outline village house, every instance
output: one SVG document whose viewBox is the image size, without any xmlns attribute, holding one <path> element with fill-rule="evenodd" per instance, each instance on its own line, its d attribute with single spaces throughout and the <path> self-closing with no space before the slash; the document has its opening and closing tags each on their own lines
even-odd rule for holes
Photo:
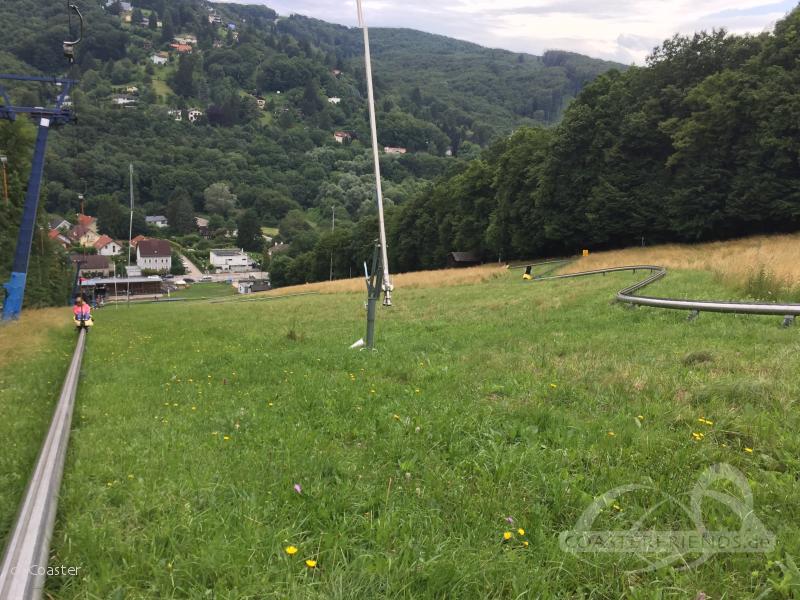
<svg viewBox="0 0 800 600">
<path fill-rule="evenodd" d="M 95 233 L 98 233 L 97 223 L 97 219 L 91 216 L 83 214 L 78 214 L 77 217 L 78 225 L 86 227 Z"/>
<path fill-rule="evenodd" d="M 112 96 L 111 100 L 113 105 L 117 107 L 131 107 L 136 105 L 137 100 L 131 96 L 121 94 L 117 94 Z"/>
<path fill-rule="evenodd" d="M 172 109 L 167 111 L 167 114 L 172 117 L 176 121 L 182 121 L 182 111 L 178 109 Z"/>
<path fill-rule="evenodd" d="M 192 46 L 187 44 L 173 43 L 169 46 L 181 54 L 191 54 L 193 50 Z"/>
<path fill-rule="evenodd" d="M 130 240 L 130 245 L 133 250 L 137 247 L 138 243 L 148 238 L 142 235 L 138 235 Z"/>
<path fill-rule="evenodd" d="M 252 259 L 243 250 L 231 249 L 212 249 L 210 252 L 209 261 L 211 265 L 218 272 L 242 272 L 251 270 L 253 263 Z"/>
<path fill-rule="evenodd" d="M 73 227 L 71 223 L 65 219 L 61 218 L 54 218 L 49 221 L 49 230 L 67 231 Z"/>
<path fill-rule="evenodd" d="M 184 35 L 180 36 L 176 36 L 172 39 L 178 44 L 192 46 L 197 44 L 197 38 L 193 35 Z"/>
<path fill-rule="evenodd" d="M 100 236 L 89 227 L 82 225 L 77 225 L 71 229 L 67 237 L 71 240 L 72 244 L 87 247 L 93 246 Z"/>
<path fill-rule="evenodd" d="M 95 242 L 93 245 L 99 255 L 106 256 L 115 256 L 121 253 L 122 248 L 120 243 L 114 240 L 109 235 L 101 235 Z"/>
<path fill-rule="evenodd" d="M 152 55 L 151 58 L 152 63 L 156 65 L 166 65 L 169 60 L 169 56 L 167 52 L 159 52 Z"/>
<path fill-rule="evenodd" d="M 328 97 L 328 102 L 331 104 L 337 105 L 341 103 L 341 98 L 337 97 L 330 97 L 329 99 Z"/>
<path fill-rule="evenodd" d="M 384 153 L 389 154 L 406 154 L 407 151 L 406 148 L 400 147 L 390 147 L 386 146 L 388 147 L 384 147 Z"/>
<path fill-rule="evenodd" d="M 63 233 L 58 229 L 51 229 L 48 233 L 48 237 L 52 240 L 60 245 L 65 249 L 69 248 L 72 244 L 71 240 Z"/>
<path fill-rule="evenodd" d="M 343 143 L 352 139 L 352 135 L 350 133 L 343 131 L 337 131 L 333 133 L 336 143 Z"/>
<path fill-rule="evenodd" d="M 136 245 L 137 257 L 137 266 L 144 270 L 167 272 L 171 271 L 171 246 L 168 241 L 159 239 L 143 239 Z"/>
<path fill-rule="evenodd" d="M 168 221 L 166 217 L 162 215 L 156 215 L 154 216 L 146 216 L 145 220 L 148 226 L 153 226 L 159 228 L 164 228 L 168 227 Z"/>
<path fill-rule="evenodd" d="M 72 264 L 78 268 L 78 278 L 95 277 L 107 277 L 112 275 L 114 271 L 114 266 L 108 256 L 94 255 L 86 255 L 74 254 L 69 256 Z"/>
<path fill-rule="evenodd" d="M 190 109 L 187 113 L 188 118 L 191 123 L 194 123 L 204 115 L 204 111 L 197 109 Z"/>
<path fill-rule="evenodd" d="M 208 238 L 210 234 L 209 229 L 209 219 L 204 218 L 200 217 L 195 217 L 195 221 L 198 233 L 204 238 Z"/>
</svg>

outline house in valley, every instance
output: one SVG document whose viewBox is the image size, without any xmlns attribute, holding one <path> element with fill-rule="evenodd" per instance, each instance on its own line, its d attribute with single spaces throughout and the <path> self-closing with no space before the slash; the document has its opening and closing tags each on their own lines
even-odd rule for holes
<svg viewBox="0 0 800 600">
<path fill-rule="evenodd" d="M 169 272 L 172 266 L 171 262 L 172 254 L 171 246 L 168 241 L 160 239 L 143 239 L 136 245 L 137 257 L 137 266 L 143 270 L 147 270 L 163 272 Z"/>
</svg>

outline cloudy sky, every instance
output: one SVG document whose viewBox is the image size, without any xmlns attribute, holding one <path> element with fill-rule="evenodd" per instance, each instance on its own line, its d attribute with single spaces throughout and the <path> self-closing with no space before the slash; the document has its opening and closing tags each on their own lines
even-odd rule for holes
<svg viewBox="0 0 800 600">
<path fill-rule="evenodd" d="M 369 26 L 408 27 L 470 41 L 486 46 L 539 54 L 548 49 L 566 49 L 595 57 L 640 64 L 653 47 L 676 32 L 689 33 L 700 30 L 724 27 L 734 33 L 758 33 L 772 27 L 775 22 L 797 5 L 796 0 L 603 0 L 410 0 L 362 0 Z M 298 13 L 349 26 L 356 25 L 355 0 L 235 0 L 241 2 L 266 4 L 282 15 Z"/>
</svg>

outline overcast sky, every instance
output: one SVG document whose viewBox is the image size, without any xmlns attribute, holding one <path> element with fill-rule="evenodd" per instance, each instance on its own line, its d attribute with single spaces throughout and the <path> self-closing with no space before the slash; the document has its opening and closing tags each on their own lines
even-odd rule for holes
<svg viewBox="0 0 800 600">
<path fill-rule="evenodd" d="M 486 46 L 539 54 L 549 49 L 563 49 L 626 63 L 641 64 L 652 48 L 675 33 L 691 33 L 698 30 L 724 27 L 734 33 L 758 33 L 768 28 L 797 5 L 797 0 L 770 1 L 766 0 L 438 0 L 363 0 L 367 22 L 370 26 L 407 27 L 474 42 Z M 356 26 L 355 0 L 235 0 L 240 3 L 265 4 L 283 15 L 297 13 L 344 25 Z"/>
</svg>

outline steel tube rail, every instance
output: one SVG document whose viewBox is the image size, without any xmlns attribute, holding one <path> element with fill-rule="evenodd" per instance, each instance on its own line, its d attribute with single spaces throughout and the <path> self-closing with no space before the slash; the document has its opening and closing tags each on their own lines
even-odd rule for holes
<svg viewBox="0 0 800 600">
<path fill-rule="evenodd" d="M 670 309 L 709 312 L 787 316 L 800 316 L 800 304 L 790 304 L 747 302 L 690 300 L 634 295 L 639 291 L 666 276 L 668 270 L 664 267 L 653 265 L 632 265 L 537 278 L 536 281 L 572 278 L 616 272 L 644 270 L 652 273 L 649 277 L 619 291 L 615 296 L 618 301 L 634 305 Z"/>
<path fill-rule="evenodd" d="M 9 539 L 0 569 L 0 600 L 38 600 L 42 598 L 49 553 L 49 547 L 55 519 L 58 497 L 64 466 L 78 381 L 87 332 L 82 328 L 51 424 L 43 445 Z"/>
</svg>

